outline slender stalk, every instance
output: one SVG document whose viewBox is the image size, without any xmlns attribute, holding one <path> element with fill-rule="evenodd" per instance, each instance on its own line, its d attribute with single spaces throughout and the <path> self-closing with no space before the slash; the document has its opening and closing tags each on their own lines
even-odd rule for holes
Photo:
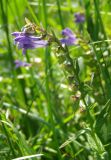
<svg viewBox="0 0 111 160">
<path fill-rule="evenodd" d="M 43 8 L 44 20 L 45 29 L 47 29 L 48 24 L 47 20 L 48 22 L 47 17 L 48 16 L 47 13 L 46 0 L 42 0 L 43 4 Z"/>
<path fill-rule="evenodd" d="M 4 28 L 5 32 L 8 45 L 8 51 L 9 55 L 8 53 L 11 65 L 11 69 L 13 70 L 14 62 L 13 64 L 14 60 L 13 62 L 13 57 L 11 45 L 9 35 L 8 21 L 8 17 L 6 13 L 7 11 L 7 7 L 8 7 L 6 3 L 6 1 L 2 0 L 0 2 L 1 10 L 2 17 L 1 15 L 2 18 L 2 21 L 4 25 Z"/>
<path fill-rule="evenodd" d="M 101 16 L 99 8 L 99 5 L 98 0 L 94 0 L 95 12 L 96 12 L 99 19 L 100 24 L 101 26 L 102 32 L 104 35 L 104 39 L 107 39 L 106 31 L 105 30 Z M 110 50 L 108 50 L 108 51 L 110 55 Z M 108 43 L 106 43 L 107 45 L 108 47 Z"/>
<path fill-rule="evenodd" d="M 56 0 L 57 5 L 58 9 L 58 13 L 60 21 L 60 23 L 63 30 L 64 26 L 62 15 L 61 10 L 60 1 L 58 0 Z"/>
</svg>

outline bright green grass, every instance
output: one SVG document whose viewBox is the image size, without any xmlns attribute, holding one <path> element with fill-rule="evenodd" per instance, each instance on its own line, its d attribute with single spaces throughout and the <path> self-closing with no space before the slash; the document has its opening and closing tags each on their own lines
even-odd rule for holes
<svg viewBox="0 0 111 160">
<path fill-rule="evenodd" d="M 0 0 L 0 160 L 10 160 L 18 158 L 18 160 L 24 159 L 37 160 L 35 159 L 46 160 L 111 160 L 111 49 L 110 41 L 111 37 L 111 0 L 51 0 Z M 74 65 L 74 76 L 78 78 L 81 95 L 80 99 L 74 100 L 75 90 L 74 86 L 71 91 L 71 85 L 67 79 L 69 75 L 60 61 L 60 56 L 55 54 L 54 46 L 41 49 L 29 50 L 26 56 L 22 56 L 22 51 L 17 49 L 13 44 L 13 38 L 10 34 L 15 31 L 19 31 L 25 24 L 25 17 L 26 17 L 37 24 L 41 23 L 42 26 L 50 32 L 53 31 L 60 39 L 62 29 L 69 26 L 81 39 L 80 46 L 73 46 L 69 47 L 69 54 Z M 39 61 L 29 69 L 23 68 L 15 69 L 14 62 L 17 59 L 28 62 L 33 61 Z M 74 13 L 82 11 L 86 16 L 86 20 L 83 26 L 80 26 L 74 23 Z"/>
</svg>

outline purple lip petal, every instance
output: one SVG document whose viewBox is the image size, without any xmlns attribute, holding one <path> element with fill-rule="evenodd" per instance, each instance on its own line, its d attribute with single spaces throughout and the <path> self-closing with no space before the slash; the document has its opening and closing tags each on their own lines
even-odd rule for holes
<svg viewBox="0 0 111 160">
<path fill-rule="evenodd" d="M 21 32 L 15 32 L 11 33 L 11 35 L 16 37 L 21 35 Z"/>
<path fill-rule="evenodd" d="M 39 41 L 41 39 L 39 37 L 29 36 L 24 36 L 26 35 L 22 36 L 21 35 L 17 36 L 14 40 L 22 43 L 29 43 L 33 41 Z"/>
<path fill-rule="evenodd" d="M 18 49 L 24 48 L 22 47 L 25 46 L 21 43 L 17 42 L 17 45 Z"/>
<path fill-rule="evenodd" d="M 34 43 L 22 44 L 24 43 L 17 42 L 18 48 L 19 49 L 23 48 L 22 49 L 22 53 L 25 54 L 27 49 L 33 49 L 47 46 L 48 42 L 47 44 L 47 41 L 40 40 L 42 41 L 38 41 Z"/>
<path fill-rule="evenodd" d="M 36 41 L 35 44 L 37 45 L 44 46 L 45 46 L 49 43 L 45 40 L 39 40 L 41 41 Z"/>
<path fill-rule="evenodd" d="M 69 45 L 75 45 L 77 40 L 76 36 L 75 35 L 69 28 L 65 28 L 62 32 L 62 36 L 63 35 L 66 37 L 60 40 L 60 41 L 62 44 Z"/>
<path fill-rule="evenodd" d="M 15 38 L 14 41 L 17 42 L 25 44 L 28 44 L 32 42 L 32 41 L 28 36 L 27 38 L 24 36 L 19 36 Z"/>
<path fill-rule="evenodd" d="M 33 44 L 24 44 L 23 48 L 26 50 L 29 49 L 33 49 L 37 47 Z M 25 53 L 25 52 L 24 51 L 24 53 Z"/>
<path fill-rule="evenodd" d="M 61 39 L 61 43 L 63 44 L 70 45 L 74 45 L 76 43 L 76 39 L 72 38 L 67 38 L 69 39 Z"/>
<path fill-rule="evenodd" d="M 62 35 L 64 36 L 68 36 L 68 37 L 73 35 L 73 32 L 68 28 L 64 28 L 66 29 L 62 30 Z"/>
<path fill-rule="evenodd" d="M 39 42 L 25 44 L 19 43 L 20 48 L 32 49 L 35 48 L 43 47 L 47 45 L 47 42 L 45 41 L 37 41 Z M 23 46 L 22 47 L 22 45 L 23 45 Z"/>
</svg>

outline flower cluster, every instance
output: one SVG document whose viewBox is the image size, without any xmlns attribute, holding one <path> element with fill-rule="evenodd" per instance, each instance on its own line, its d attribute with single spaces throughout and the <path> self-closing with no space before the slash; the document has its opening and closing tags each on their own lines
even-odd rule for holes
<svg viewBox="0 0 111 160">
<path fill-rule="evenodd" d="M 44 30 L 45 29 L 39 28 L 40 34 L 40 36 L 37 36 L 36 31 L 37 26 L 32 24 L 27 18 L 26 21 L 28 21 L 28 24 L 27 24 L 23 27 L 21 32 L 13 32 L 12 35 L 13 36 L 15 37 L 14 40 L 15 45 L 17 45 L 18 49 L 22 49 L 22 53 L 25 54 L 28 49 L 42 48 L 47 46 L 51 43 L 56 39 L 56 40 L 58 40 L 54 42 L 60 42 L 60 44 L 64 47 L 65 45 L 69 46 L 78 44 L 77 43 L 77 38 L 75 34 L 70 30 L 72 29 L 66 28 L 62 30 L 62 34 L 63 38 L 59 40 L 60 39 L 54 38 L 54 35 L 51 35 Z M 80 13 L 76 13 L 75 16 L 75 22 L 78 23 L 84 22 L 85 19 L 84 14 Z M 21 66 L 29 66 L 29 64 L 18 60 L 16 62 L 15 60 L 16 68 L 17 68 Z M 45 36 L 45 37 L 43 36 L 44 34 Z M 58 44 L 59 46 L 59 43 Z"/>
<path fill-rule="evenodd" d="M 33 49 L 47 46 L 48 42 L 45 40 L 43 40 L 39 37 L 33 36 L 31 34 L 22 32 L 15 32 L 11 34 L 15 37 L 14 41 L 16 45 L 17 43 L 18 48 L 21 49 L 22 49 L 22 53 L 25 54 L 27 49 Z"/>
<path fill-rule="evenodd" d="M 66 75 L 70 85 L 71 89 L 76 93 L 79 89 L 79 87 L 80 81 L 79 81 L 77 73 L 75 71 L 73 60 L 70 55 L 68 49 L 69 48 L 65 46 L 68 46 L 77 45 L 79 41 L 79 40 L 77 37 L 70 28 L 67 28 L 63 29 L 61 33 L 62 37 L 61 39 L 58 39 L 52 31 L 52 34 L 51 34 L 44 30 L 44 29 L 33 24 L 28 21 L 28 24 L 27 24 L 23 27 L 21 32 L 14 32 L 13 31 L 12 36 L 14 36 L 14 42 L 16 46 L 17 44 L 18 49 L 22 49 L 23 56 L 24 55 L 25 55 L 27 50 L 30 49 L 40 48 L 46 47 L 52 44 L 52 43 L 56 43 L 57 45 L 56 53 L 59 63 L 62 64 L 63 68 L 65 69 Z M 28 67 L 32 66 L 32 65 L 26 62 L 23 62 L 19 60 L 16 60 L 15 62 L 15 66 L 16 68 L 23 67 Z M 76 23 L 80 23 L 84 22 L 85 18 L 83 14 L 80 13 L 76 13 L 75 16 L 75 21 Z"/>
</svg>

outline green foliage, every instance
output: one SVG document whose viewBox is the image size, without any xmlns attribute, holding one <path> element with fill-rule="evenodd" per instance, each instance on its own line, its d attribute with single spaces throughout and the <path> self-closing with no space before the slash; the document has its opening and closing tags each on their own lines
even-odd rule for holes
<svg viewBox="0 0 111 160">
<path fill-rule="evenodd" d="M 110 16 L 111 17 L 110 7 L 111 2 L 108 0 L 104 1 L 100 0 L 64 0 L 66 1 L 58 0 L 0 0 L 0 72 L 0 144 L 0 160 L 24 159 L 37 160 L 35 159 L 46 160 L 110 160 L 111 154 L 111 75 L 111 64 L 110 62 L 111 58 L 110 41 L 111 34 L 110 30 L 111 26 Z M 48 32 L 53 34 L 55 38 L 60 39 L 62 28 L 70 27 L 77 36 L 79 45 L 67 47 L 63 51 L 55 45 L 42 49 L 28 50 L 26 56 L 22 56 L 22 52 L 13 45 L 13 41 L 11 33 L 15 31 L 20 31 L 25 24 L 24 18 L 26 17 L 37 24 L 41 24 Z M 15 69 L 14 62 L 17 59 L 24 60 L 30 63 L 33 62 L 32 67 Z M 85 15 L 85 20 L 84 24 L 78 24 L 74 23 L 74 13 L 82 11 Z"/>
</svg>

